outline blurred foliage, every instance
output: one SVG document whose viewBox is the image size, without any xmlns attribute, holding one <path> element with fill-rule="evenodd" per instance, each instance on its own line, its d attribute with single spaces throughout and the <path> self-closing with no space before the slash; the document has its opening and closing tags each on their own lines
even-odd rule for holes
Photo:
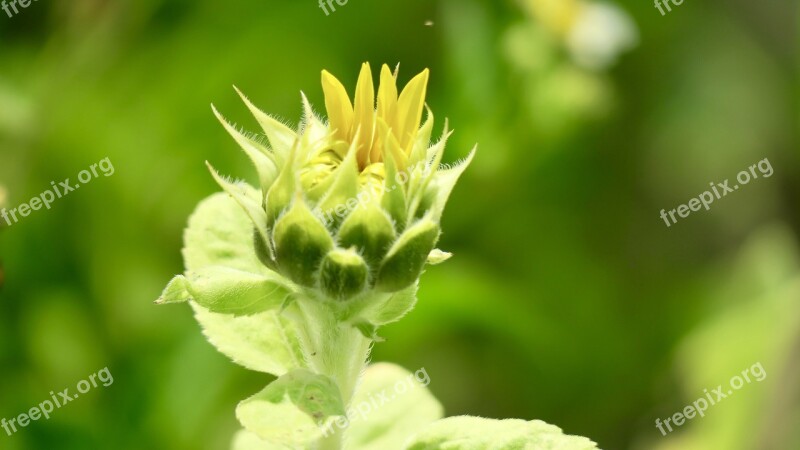
<svg viewBox="0 0 800 450">
<path fill-rule="evenodd" d="M 662 17 L 650 2 L 622 1 L 614 8 L 623 22 L 601 23 L 589 43 L 630 28 L 616 55 L 600 67 L 577 58 L 565 24 L 555 26 L 544 1 L 451 0 L 391 2 L 352 0 L 327 18 L 314 1 L 245 1 L 226 4 L 210 1 L 42 0 L 11 19 L 0 13 L 0 182 L 6 190 L 6 207 L 14 207 L 108 156 L 117 170 L 0 232 L 0 255 L 6 281 L 0 292 L 0 417 L 12 418 L 107 365 L 116 380 L 9 437 L 0 431 L 0 447 L 7 449 L 226 449 L 237 427 L 233 413 L 236 401 L 258 391 L 268 380 L 233 365 L 206 343 L 187 307 L 157 308 L 151 303 L 173 274 L 181 272 L 181 231 L 196 202 L 217 190 L 202 161 L 210 159 L 221 172 L 256 181 L 247 161 L 212 116 L 208 103 L 251 130 L 257 129 L 230 86 L 235 83 L 261 108 L 295 122 L 300 89 L 322 110 L 319 72 L 325 67 L 353 87 L 360 62 L 401 64 L 401 82 L 425 67 L 432 68 L 429 103 L 456 128 L 446 159 L 462 158 L 478 141 L 479 155 L 458 186 L 444 217 L 442 247 L 456 257 L 423 275 L 419 307 L 404 320 L 381 331 L 388 341 L 375 346 L 374 361 L 394 361 L 411 370 L 424 366 L 447 413 L 546 420 L 573 434 L 588 436 L 607 449 L 644 448 L 796 449 L 799 441 L 797 268 L 800 194 L 798 148 L 797 6 L 783 0 L 687 2 Z M 663 438 L 653 424 L 759 360 L 769 376 Z M 667 229 L 657 212 L 673 208 L 767 156 L 775 172 Z"/>
</svg>

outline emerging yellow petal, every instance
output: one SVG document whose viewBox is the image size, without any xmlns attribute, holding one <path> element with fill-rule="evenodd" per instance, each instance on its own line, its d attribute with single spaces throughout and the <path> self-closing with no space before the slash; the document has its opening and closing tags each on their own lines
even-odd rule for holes
<svg viewBox="0 0 800 450">
<path fill-rule="evenodd" d="M 345 141 L 349 141 L 351 128 L 353 120 L 353 109 L 348 95 L 343 85 L 332 75 L 323 69 L 322 76 L 322 85 L 331 131 L 334 131 L 335 138 Z"/>
<path fill-rule="evenodd" d="M 411 80 L 398 97 L 396 77 L 386 65 L 382 66 L 376 104 L 376 98 L 371 69 L 369 63 L 363 63 L 357 84 L 353 105 L 344 87 L 336 78 L 326 71 L 322 71 L 322 82 L 329 122 L 329 130 L 333 139 L 355 149 L 359 169 L 363 170 L 372 164 L 384 162 L 388 150 L 392 155 L 399 168 L 403 169 L 410 156 L 418 135 L 426 94 L 429 72 L 427 68 Z M 346 146 L 340 144 L 335 152 L 341 157 L 345 156 L 340 150 Z"/>
<path fill-rule="evenodd" d="M 378 94 L 377 109 L 378 117 L 382 118 L 388 123 L 393 123 L 397 105 L 398 93 L 394 76 L 388 66 L 383 64 L 380 75 L 380 82 Z"/>
<path fill-rule="evenodd" d="M 413 143 L 420 125 L 425 98 L 429 73 L 428 69 L 426 69 L 415 77 L 408 83 L 399 97 L 397 105 L 397 117 L 395 123 L 395 132 L 402 149 L 408 154 Z"/>
<path fill-rule="evenodd" d="M 350 136 L 355 137 L 358 131 L 357 158 L 360 167 L 366 167 L 369 163 L 370 156 L 373 140 L 375 124 L 375 96 L 371 70 L 368 63 L 364 63 L 356 86 L 354 119 Z"/>
<path fill-rule="evenodd" d="M 396 79 L 388 66 L 384 64 L 381 69 L 377 103 L 377 118 L 382 120 L 389 125 L 394 123 L 397 107 L 398 93 L 396 85 Z M 376 142 L 371 154 L 371 161 L 382 161 L 383 138 L 379 132 L 376 137 Z"/>
</svg>

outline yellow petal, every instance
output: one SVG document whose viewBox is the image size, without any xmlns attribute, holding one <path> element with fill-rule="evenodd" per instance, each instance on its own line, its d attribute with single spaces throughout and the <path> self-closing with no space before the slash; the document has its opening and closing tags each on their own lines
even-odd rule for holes
<svg viewBox="0 0 800 450">
<path fill-rule="evenodd" d="M 348 95 L 343 85 L 332 75 L 323 69 L 322 76 L 322 85 L 325 99 L 325 103 L 331 130 L 335 130 L 335 137 L 341 140 L 348 141 L 350 137 L 349 135 L 353 120 L 353 108 Z"/>
<path fill-rule="evenodd" d="M 357 158 L 360 167 L 366 167 L 369 162 L 370 151 L 372 146 L 375 108 L 375 96 L 371 70 L 368 63 L 363 63 L 356 87 L 355 100 L 354 119 L 350 135 L 355 137 L 358 130 L 359 136 L 357 145 L 358 151 Z"/>
<path fill-rule="evenodd" d="M 429 70 L 427 68 L 408 83 L 399 97 L 397 107 L 397 116 L 395 122 L 395 132 L 402 149 L 408 153 L 415 139 L 421 120 L 429 75 Z"/>
<path fill-rule="evenodd" d="M 396 79 L 388 66 L 384 64 L 381 69 L 377 103 L 377 117 L 389 124 L 394 124 L 397 105 L 397 100 L 398 94 L 396 84 Z M 370 162 L 378 162 L 382 160 L 383 139 L 380 133 L 376 133 L 376 141 L 370 156 Z"/>
<path fill-rule="evenodd" d="M 394 123 L 394 117 L 398 96 L 396 81 L 388 66 L 384 64 L 381 69 L 380 82 L 378 93 L 377 107 L 378 117 L 382 118 L 388 123 Z"/>
</svg>

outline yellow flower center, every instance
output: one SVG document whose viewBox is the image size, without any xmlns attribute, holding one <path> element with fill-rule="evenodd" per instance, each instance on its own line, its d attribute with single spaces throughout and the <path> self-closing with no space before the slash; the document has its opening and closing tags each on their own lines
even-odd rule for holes
<svg viewBox="0 0 800 450">
<path fill-rule="evenodd" d="M 399 168 L 404 168 L 415 142 L 420 125 L 425 98 L 429 73 L 427 68 L 412 79 L 398 96 L 396 78 L 386 64 L 382 66 L 376 101 L 371 69 L 368 63 L 363 63 L 359 77 L 353 103 L 339 80 L 326 71 L 322 71 L 322 84 L 329 123 L 329 128 L 335 140 L 351 145 L 357 145 L 356 154 L 359 167 L 362 171 L 370 165 L 382 162 L 389 152 Z"/>
</svg>

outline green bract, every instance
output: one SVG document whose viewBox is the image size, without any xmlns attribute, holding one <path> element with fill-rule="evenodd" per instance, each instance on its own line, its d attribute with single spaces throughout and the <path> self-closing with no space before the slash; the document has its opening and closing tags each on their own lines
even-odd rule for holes
<svg viewBox="0 0 800 450">
<path fill-rule="evenodd" d="M 297 132 L 268 116 L 242 97 L 264 131 L 265 139 L 237 130 L 215 111 L 218 118 L 256 166 L 261 189 L 224 179 L 209 165 L 213 176 L 225 190 L 202 201 L 191 217 L 184 238 L 185 273 L 171 280 L 157 303 L 190 303 L 207 339 L 220 351 L 242 366 L 276 376 L 276 380 L 237 406 L 236 415 L 244 429 L 234 437 L 233 450 L 280 449 L 333 450 L 344 448 L 366 450 L 446 449 L 528 449 L 527 441 L 559 445 L 540 448 L 593 449 L 588 440 L 562 436 L 558 429 L 531 422 L 503 422 L 472 418 L 441 422 L 442 408 L 416 376 L 392 364 L 365 364 L 380 327 L 398 320 L 415 306 L 418 280 L 425 264 L 439 264 L 451 255 L 434 248 L 440 233 L 439 219 L 455 183 L 474 155 L 451 167 L 440 167 L 448 130 L 437 144 L 429 145 L 433 121 L 431 112 L 420 127 L 428 74 L 427 70 L 412 79 L 399 95 L 394 76 L 384 65 L 376 97 L 368 64 L 363 65 L 353 104 L 341 84 L 325 71 L 322 78 L 328 122 L 319 119 L 303 96 L 305 115 Z M 485 447 L 494 434 L 514 433 L 507 445 Z M 403 385 L 384 405 L 388 388 Z"/>
</svg>

